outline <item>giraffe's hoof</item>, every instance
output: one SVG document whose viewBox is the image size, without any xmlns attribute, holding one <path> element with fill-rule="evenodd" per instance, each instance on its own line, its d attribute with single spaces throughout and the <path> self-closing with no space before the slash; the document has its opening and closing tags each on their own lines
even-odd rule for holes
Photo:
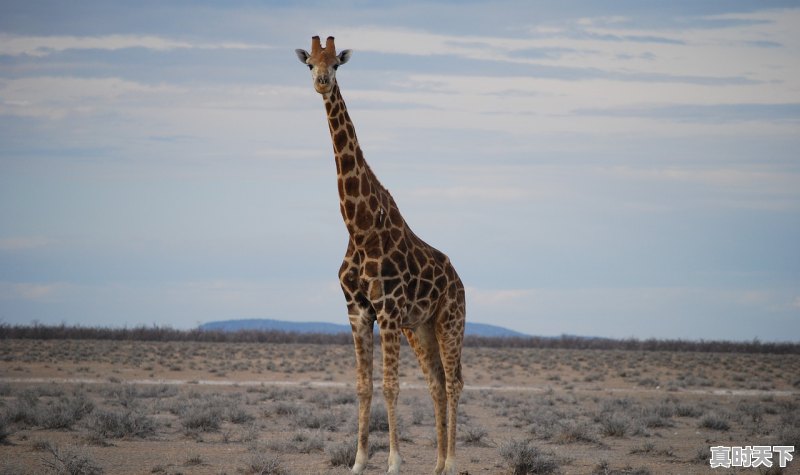
<svg viewBox="0 0 800 475">
<path fill-rule="evenodd" d="M 400 471 L 401 461 L 401 457 L 396 453 L 390 453 L 389 460 L 389 466 L 387 471 L 387 475 L 399 475 Z"/>
<path fill-rule="evenodd" d="M 364 472 L 365 466 L 365 464 L 359 463 L 355 463 L 351 470 L 351 473 L 355 475 L 360 475 Z"/>
<path fill-rule="evenodd" d="M 441 475 L 457 475 L 455 459 L 453 458 L 448 458 L 445 463 L 444 469 L 441 473 L 443 474 Z"/>
</svg>

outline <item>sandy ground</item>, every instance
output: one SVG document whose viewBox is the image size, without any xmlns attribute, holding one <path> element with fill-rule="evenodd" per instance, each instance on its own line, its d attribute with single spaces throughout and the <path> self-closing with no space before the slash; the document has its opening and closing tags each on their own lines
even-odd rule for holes
<svg viewBox="0 0 800 475">
<path fill-rule="evenodd" d="M 336 464 L 355 439 L 355 398 L 352 347 L 336 345 L 269 345 L 224 343 L 7 340 L 0 342 L 0 415 L 4 444 L 0 446 L 0 473 L 69 473 L 77 464 L 104 473 L 230 474 L 234 473 L 345 474 L 348 468 Z M 533 450 L 531 473 L 730 473 L 724 469 L 711 469 L 708 460 L 710 446 L 797 445 L 800 429 L 800 357 L 794 355 L 763 355 L 567 350 L 465 348 L 464 356 L 465 389 L 460 410 L 459 471 L 470 474 L 506 474 L 525 468 L 506 453 L 512 443 Z M 400 402 L 402 473 L 430 473 L 435 462 L 435 442 L 431 404 L 418 365 L 408 349 L 403 349 Z M 367 473 L 384 473 L 388 450 L 386 433 L 377 428 L 370 437 L 374 450 Z M 381 406 L 379 354 L 376 350 L 374 406 Z M 780 473 L 800 473 L 794 461 Z M 735 470 L 746 473 L 766 473 L 762 467 Z"/>
</svg>

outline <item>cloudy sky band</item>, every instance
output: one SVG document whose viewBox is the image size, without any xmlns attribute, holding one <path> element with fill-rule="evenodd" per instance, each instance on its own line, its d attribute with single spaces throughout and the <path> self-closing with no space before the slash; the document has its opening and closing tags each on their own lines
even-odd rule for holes
<svg viewBox="0 0 800 475">
<path fill-rule="evenodd" d="M 644 2 L 540 4 L 506 2 L 490 10 L 479 3 L 387 3 L 331 8 L 331 15 L 308 16 L 320 4 L 209 3 L 192 8 L 167 1 L 135 9 L 123 3 L 86 3 L 69 12 L 55 4 L 44 10 L 21 3 L 4 4 L 0 32 L 0 316 L 10 322 L 49 321 L 104 325 L 112 314 L 130 324 L 164 323 L 184 328 L 209 319 L 261 316 L 301 320 L 339 321 L 342 311 L 334 273 L 344 249 L 326 126 L 320 102 L 291 52 L 314 34 L 335 34 L 340 48 L 353 48 L 357 54 L 339 74 L 366 155 L 418 233 L 450 254 L 470 289 L 470 317 L 532 333 L 685 338 L 782 339 L 789 329 L 800 330 L 800 251 L 793 243 L 799 240 L 800 171 L 795 152 L 800 144 L 800 37 L 797 32 L 800 10 L 788 2 Z"/>
</svg>

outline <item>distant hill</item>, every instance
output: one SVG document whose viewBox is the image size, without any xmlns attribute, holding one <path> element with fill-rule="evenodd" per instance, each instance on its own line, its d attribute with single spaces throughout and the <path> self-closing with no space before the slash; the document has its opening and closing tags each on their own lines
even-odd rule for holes
<svg viewBox="0 0 800 475">
<path fill-rule="evenodd" d="M 268 319 L 242 319 L 238 320 L 214 321 L 205 323 L 199 326 L 199 330 L 232 332 L 246 330 L 285 331 L 284 332 L 330 334 L 347 333 L 351 331 L 349 324 L 340 324 L 320 322 L 296 322 Z M 502 327 L 488 324 L 467 322 L 465 332 L 468 335 L 487 337 L 527 337 L 528 335 Z"/>
</svg>

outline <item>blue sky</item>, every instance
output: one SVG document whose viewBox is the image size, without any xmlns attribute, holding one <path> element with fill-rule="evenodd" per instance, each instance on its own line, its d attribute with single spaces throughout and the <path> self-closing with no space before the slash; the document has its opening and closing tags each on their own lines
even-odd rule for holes
<svg viewBox="0 0 800 475">
<path fill-rule="evenodd" d="M 800 10 L 794 2 L 689 1 L 551 2 L 99 2 L 4 2 L 0 8 L 0 321 L 10 324 L 35 322 L 114 326 L 152 324 L 186 328 L 211 320 L 260 317 L 302 321 L 345 322 L 346 315 L 336 275 L 348 239 L 338 209 L 333 159 L 322 102 L 292 49 L 310 47 L 310 36 L 336 36 L 338 49 L 353 48 L 354 56 L 337 74 L 366 157 L 417 234 L 450 255 L 467 287 L 469 319 L 539 335 L 571 334 L 646 338 L 798 340 L 800 327 Z"/>
</svg>

